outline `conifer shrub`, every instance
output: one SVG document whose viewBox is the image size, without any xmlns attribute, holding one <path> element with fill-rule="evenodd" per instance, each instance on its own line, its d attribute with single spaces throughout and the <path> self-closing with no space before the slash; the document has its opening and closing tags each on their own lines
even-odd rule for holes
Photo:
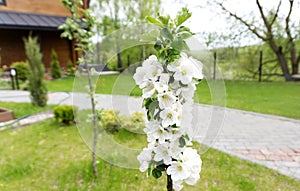
<svg viewBox="0 0 300 191">
<path fill-rule="evenodd" d="M 44 81 L 44 74 L 45 70 L 44 65 L 42 61 L 42 54 L 40 51 L 40 46 L 38 42 L 38 38 L 37 37 L 33 37 L 32 38 L 31 33 L 28 38 L 24 38 L 23 40 L 25 45 L 25 52 L 27 57 L 30 70 L 30 72 L 28 78 L 29 81 L 28 88 L 30 92 L 30 96 L 32 104 L 37 106 L 42 107 L 46 106 L 47 102 L 47 95 L 48 91 L 46 85 Z"/>
<path fill-rule="evenodd" d="M 61 78 L 62 72 L 61 73 L 61 68 L 58 60 L 57 55 L 54 49 L 52 49 L 51 58 L 50 70 L 51 76 L 53 79 L 57 79 Z"/>
<path fill-rule="evenodd" d="M 75 76 L 76 68 L 75 69 L 74 65 L 70 59 L 67 64 L 66 75 L 69 76 Z"/>
</svg>

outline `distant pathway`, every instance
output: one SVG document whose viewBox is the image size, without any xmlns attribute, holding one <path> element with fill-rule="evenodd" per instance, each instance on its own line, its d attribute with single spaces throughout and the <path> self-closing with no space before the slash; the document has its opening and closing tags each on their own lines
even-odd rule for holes
<svg viewBox="0 0 300 191">
<path fill-rule="evenodd" d="M 198 119 L 197 124 L 202 132 L 206 132 L 198 136 L 204 143 L 224 152 L 237 156 L 243 159 L 264 165 L 286 175 L 291 176 L 300 180 L 300 120 L 297 120 L 276 116 L 225 108 L 219 108 L 207 105 L 195 104 Z M 137 98 L 124 96 L 97 95 L 98 108 L 119 110 L 123 114 L 129 114 L 135 111 L 141 111 L 141 98 Z M 49 104 L 73 104 L 73 99 L 75 105 L 82 109 L 91 107 L 86 94 L 80 93 L 75 94 L 66 92 L 54 92 L 49 94 Z M 22 91 L 4 91 L 0 90 L 0 101 L 23 102 L 28 102 L 30 101 L 28 92 Z M 222 128 L 217 127 L 223 123 Z"/>
</svg>

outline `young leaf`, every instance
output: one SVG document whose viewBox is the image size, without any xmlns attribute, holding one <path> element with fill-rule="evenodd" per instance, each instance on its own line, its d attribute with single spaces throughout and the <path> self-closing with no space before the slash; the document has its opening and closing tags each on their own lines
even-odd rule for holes
<svg viewBox="0 0 300 191">
<path fill-rule="evenodd" d="M 159 22 L 160 20 L 162 24 L 167 25 L 168 25 L 168 24 L 170 20 L 170 16 L 159 16 L 158 18 Z"/>
<path fill-rule="evenodd" d="M 152 163 L 150 161 L 150 163 L 147 170 L 147 175 L 150 176 L 151 172 L 151 167 Z"/>
<path fill-rule="evenodd" d="M 155 18 L 147 16 L 146 19 L 147 21 L 154 24 L 155 25 L 162 27 L 163 25 L 160 21 Z"/>
<path fill-rule="evenodd" d="M 178 38 L 172 42 L 171 45 L 173 48 L 179 51 L 183 50 L 184 45 L 184 41 L 180 38 Z"/>
<path fill-rule="evenodd" d="M 171 33 L 168 28 L 163 28 L 161 31 L 161 36 L 167 39 L 172 41 L 174 38 L 172 34 Z"/>
<path fill-rule="evenodd" d="M 182 11 L 178 13 L 177 17 L 175 21 L 175 23 L 177 27 L 181 25 L 183 23 L 188 19 L 190 18 L 192 14 L 191 14 L 187 8 L 182 8 Z"/>
<path fill-rule="evenodd" d="M 185 138 L 184 137 L 180 137 L 179 140 L 179 147 L 183 148 L 186 144 Z"/>
<path fill-rule="evenodd" d="M 152 101 L 151 98 L 146 98 L 148 99 L 144 99 L 142 106 L 142 107 L 146 107 L 144 108 L 148 109 L 150 104 L 151 104 Z"/>
<path fill-rule="evenodd" d="M 184 26 L 180 26 L 177 30 L 178 33 L 185 31 L 193 34 L 195 33 L 192 33 L 188 27 Z"/>
<path fill-rule="evenodd" d="M 187 31 L 183 31 L 183 32 L 178 33 L 178 37 L 179 36 L 183 39 L 187 39 L 195 34 L 192 33 Z"/>
</svg>

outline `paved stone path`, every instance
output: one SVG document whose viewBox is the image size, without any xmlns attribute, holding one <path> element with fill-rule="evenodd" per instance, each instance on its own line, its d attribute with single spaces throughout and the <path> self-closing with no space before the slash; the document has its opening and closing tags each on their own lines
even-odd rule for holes
<svg viewBox="0 0 300 191">
<path fill-rule="evenodd" d="M 232 109 L 216 107 L 207 105 L 195 104 L 193 111 L 195 120 L 192 122 L 199 132 L 196 136 L 198 140 L 207 145 L 222 151 L 249 161 L 264 165 L 286 175 L 296 178 L 300 180 L 300 120 L 296 120 L 277 116 L 261 114 Z M 123 114 L 129 114 L 135 111 L 141 111 L 141 98 L 123 96 L 97 95 L 96 98 L 99 108 L 119 110 Z M 73 104 L 77 106 L 81 109 L 89 108 L 90 104 L 87 95 L 82 93 L 55 92 L 49 94 L 49 104 Z M 0 101 L 26 102 L 30 101 L 28 92 L 20 91 L 0 91 Z"/>
<path fill-rule="evenodd" d="M 50 110 L 51 111 L 47 111 L 32 115 L 25 116 L 16 120 L 13 120 L 4 122 L 0 122 L 0 131 L 4 130 L 8 128 L 18 128 L 23 126 L 28 125 L 35 123 L 39 121 L 41 121 L 53 118 L 54 116 L 52 111 Z"/>
</svg>

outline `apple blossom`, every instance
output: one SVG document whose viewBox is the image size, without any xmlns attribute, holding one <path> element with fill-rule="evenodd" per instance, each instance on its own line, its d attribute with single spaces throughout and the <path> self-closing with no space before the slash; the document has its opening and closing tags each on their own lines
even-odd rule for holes
<svg viewBox="0 0 300 191">
<path fill-rule="evenodd" d="M 141 165 L 140 166 L 140 171 L 143 172 L 147 170 L 149 166 L 149 164 L 152 159 L 152 150 L 147 148 L 144 148 L 142 152 L 139 154 L 137 158 Z"/>
<path fill-rule="evenodd" d="M 169 148 L 169 144 L 165 142 L 166 143 L 163 143 L 154 148 L 155 155 L 154 156 L 154 160 L 157 162 L 163 161 L 163 163 L 169 165 L 171 163 L 172 159 L 171 155 L 170 157 Z"/>
<path fill-rule="evenodd" d="M 147 120 L 144 131 L 147 135 L 148 147 L 144 149 L 138 157 L 140 164 L 140 170 L 144 172 L 148 169 L 148 175 L 152 172 L 153 177 L 158 178 L 162 175 L 162 171 L 166 171 L 168 178 L 168 191 L 173 190 L 178 191 L 182 189 L 184 184 L 194 185 L 200 178 L 200 174 L 202 162 L 200 157 L 195 149 L 190 148 L 194 137 L 192 125 L 192 106 L 194 93 L 196 89 L 196 84 L 203 78 L 201 62 L 189 56 L 180 50 L 185 49 L 184 44 L 186 44 L 178 32 L 176 24 L 178 20 L 171 20 L 169 24 L 158 26 L 165 26 L 161 30 L 158 40 L 154 47 L 158 52 L 157 57 L 153 54 L 143 62 L 142 66 L 137 68 L 133 77 L 137 85 L 142 89 L 143 93 L 142 97 L 144 98 L 143 105 L 147 112 Z M 189 18 L 190 14 L 187 9 L 183 9 L 179 16 Z M 179 29 L 185 31 L 185 34 L 194 35 L 185 27 Z M 153 21 L 154 24 L 158 24 L 162 20 L 153 18 L 148 21 Z M 172 33 L 177 33 L 175 38 Z M 166 19 L 171 19 L 167 16 Z M 172 28 L 171 31 L 168 27 Z"/>
<path fill-rule="evenodd" d="M 158 94 L 158 97 L 159 107 L 162 109 L 169 107 L 172 107 L 173 103 L 174 105 L 176 100 L 176 96 L 174 96 L 172 92 L 163 92 L 165 93 Z"/>
<path fill-rule="evenodd" d="M 173 125 L 177 122 L 178 117 L 178 113 L 172 108 L 168 107 L 169 108 L 165 108 L 162 112 L 161 110 L 160 116 L 162 120 L 162 125 L 163 127 L 167 127 Z"/>
<path fill-rule="evenodd" d="M 167 172 L 168 175 L 171 175 L 172 180 L 176 182 L 177 181 L 183 180 L 189 177 L 190 175 L 189 169 L 187 167 L 184 163 L 178 161 L 174 161 L 174 163 L 173 161 L 169 167 L 168 167 L 166 172 Z"/>
</svg>

